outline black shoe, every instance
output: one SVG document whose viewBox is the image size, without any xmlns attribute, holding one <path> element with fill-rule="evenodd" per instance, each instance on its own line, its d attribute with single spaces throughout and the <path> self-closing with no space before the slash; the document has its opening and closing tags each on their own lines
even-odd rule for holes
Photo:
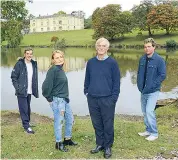
<svg viewBox="0 0 178 160">
<path fill-rule="evenodd" d="M 24 131 L 27 133 L 30 134 L 34 134 L 35 133 L 30 127 Z"/>
<path fill-rule="evenodd" d="M 63 152 L 68 152 L 68 151 L 67 147 L 66 149 L 62 142 L 56 142 L 55 148 L 58 150 L 59 150 Z"/>
<path fill-rule="evenodd" d="M 96 148 L 91 150 L 90 152 L 91 154 L 98 153 L 98 152 L 103 150 L 105 148 L 103 146 L 97 145 Z"/>
<path fill-rule="evenodd" d="M 106 148 L 104 152 L 104 158 L 108 159 L 112 156 L 111 149 L 112 148 Z"/>
<path fill-rule="evenodd" d="M 63 144 L 66 145 L 74 146 L 78 144 L 78 143 L 75 142 L 70 139 L 67 140 L 64 138 Z"/>
</svg>

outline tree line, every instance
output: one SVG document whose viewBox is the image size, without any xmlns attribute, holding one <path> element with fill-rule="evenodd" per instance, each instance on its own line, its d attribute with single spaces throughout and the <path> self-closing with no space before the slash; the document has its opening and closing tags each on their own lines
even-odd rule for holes
<svg viewBox="0 0 178 160">
<path fill-rule="evenodd" d="M 156 29 L 165 30 L 165 33 L 169 35 L 172 32 L 178 30 L 178 1 L 162 0 L 143 0 L 140 5 L 136 5 L 129 11 L 122 11 L 121 5 L 117 4 L 109 4 L 104 7 L 100 8 L 96 8 L 92 15 L 87 19 L 85 19 L 85 28 L 93 28 L 94 32 L 92 39 L 96 39 L 100 37 L 105 37 L 110 40 L 116 39 L 123 36 L 127 33 L 132 33 L 133 29 L 137 28 L 141 31 L 148 31 L 148 35 L 149 37 L 153 35 L 153 30 Z M 16 47 L 20 44 L 23 37 L 23 33 L 22 30 L 29 30 L 30 24 L 30 19 L 34 18 L 33 14 L 28 15 L 28 11 L 25 7 L 25 1 L 1 1 L 1 41 L 7 41 L 9 47 Z M 64 11 L 60 11 L 55 14 L 66 14 Z M 138 33 L 141 34 L 141 32 Z"/>
<path fill-rule="evenodd" d="M 100 8 L 96 8 L 92 15 L 87 19 L 85 21 L 85 28 L 92 28 L 94 29 L 94 33 L 93 38 L 96 39 L 103 36 L 104 37 L 108 38 L 110 40 L 116 39 L 120 37 L 122 37 L 127 33 L 131 33 L 133 29 L 137 28 L 141 31 L 148 31 L 148 35 L 149 37 L 153 35 L 153 30 L 156 29 L 165 30 L 165 32 L 168 36 L 171 32 L 178 30 L 178 2 L 176 1 L 162 0 L 145 0 L 140 3 L 140 5 L 136 5 L 129 11 L 122 11 L 121 9 L 121 5 L 117 4 L 108 4 L 107 6 Z"/>
</svg>

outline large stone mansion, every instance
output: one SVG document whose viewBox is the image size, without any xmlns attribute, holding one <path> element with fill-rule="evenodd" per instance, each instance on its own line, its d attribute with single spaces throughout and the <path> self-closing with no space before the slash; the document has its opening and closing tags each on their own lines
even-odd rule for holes
<svg viewBox="0 0 178 160">
<path fill-rule="evenodd" d="M 34 18 L 30 20 L 30 33 L 41 32 L 59 31 L 77 30 L 84 29 L 84 15 L 76 14 L 76 12 L 69 14 L 53 15 L 41 16 Z"/>
</svg>

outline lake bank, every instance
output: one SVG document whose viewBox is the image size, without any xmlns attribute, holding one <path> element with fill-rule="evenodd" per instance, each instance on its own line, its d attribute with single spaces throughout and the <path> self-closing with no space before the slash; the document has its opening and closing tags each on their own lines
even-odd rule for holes
<svg viewBox="0 0 178 160">
<path fill-rule="evenodd" d="M 71 150 L 66 154 L 61 152 L 54 149 L 54 145 L 53 120 L 50 118 L 43 116 L 35 116 L 38 117 L 35 122 L 37 126 L 33 128 L 36 132 L 35 135 L 28 135 L 24 133 L 22 128 L 20 118 L 18 121 L 19 115 L 20 114 L 7 111 L 1 111 L 1 125 L 2 125 L 1 129 L 2 133 L 1 134 L 2 146 L 1 157 L 9 159 L 15 158 L 16 159 L 22 159 L 26 158 L 31 159 L 33 158 L 38 159 L 57 159 L 66 158 L 70 159 L 72 158 L 76 159 L 83 158 L 98 158 L 96 159 L 103 158 L 103 153 L 101 152 L 95 155 L 91 155 L 89 152 L 95 145 L 95 140 L 94 131 L 91 122 L 90 117 L 88 116 L 84 118 L 75 116 L 75 123 L 73 129 L 73 139 L 80 144 L 76 147 L 67 147 Z M 136 158 L 146 159 L 151 158 L 171 158 L 178 157 L 178 104 L 173 104 L 168 107 L 163 107 L 156 110 L 157 115 L 159 135 L 159 139 L 153 142 L 146 141 L 143 137 L 139 137 L 136 133 L 144 130 L 144 127 L 142 118 L 135 119 L 131 119 L 123 116 L 115 116 L 115 142 L 112 149 L 113 153 L 112 159 L 113 158 L 123 159 Z M 10 121 L 11 117 L 16 117 L 14 119 Z"/>
<path fill-rule="evenodd" d="M 94 29 L 82 29 L 84 30 L 66 31 L 47 32 L 43 33 L 36 33 L 28 34 L 24 35 L 23 39 L 20 45 L 21 46 L 53 46 L 55 42 L 51 42 L 51 38 L 54 36 L 58 37 L 60 41 L 64 37 L 66 46 L 81 46 L 85 47 L 90 46 L 94 46 L 95 44 L 95 40 L 91 38 L 94 33 Z M 132 31 L 132 33 L 125 34 L 124 37 L 121 37 L 117 39 L 111 41 L 112 46 L 125 46 L 129 45 L 130 46 L 135 45 L 135 46 L 139 45 L 142 46 L 143 44 L 144 39 L 148 38 L 148 32 L 146 31 L 142 31 L 142 36 L 138 37 L 137 35 L 140 31 L 136 29 Z M 156 43 L 160 45 L 161 46 L 165 46 L 167 40 L 174 40 L 178 43 L 178 32 L 174 32 L 169 35 L 165 35 L 165 32 L 161 30 L 155 30 L 154 35 L 151 37 L 155 39 Z M 4 42 L 2 45 L 8 44 Z"/>
</svg>

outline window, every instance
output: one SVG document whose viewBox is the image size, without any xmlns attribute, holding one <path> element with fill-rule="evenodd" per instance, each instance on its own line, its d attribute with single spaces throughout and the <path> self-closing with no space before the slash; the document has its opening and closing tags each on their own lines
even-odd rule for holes
<svg viewBox="0 0 178 160">
<path fill-rule="evenodd" d="M 33 28 L 33 32 L 36 32 L 36 30 L 37 29 Z"/>
<path fill-rule="evenodd" d="M 41 31 L 43 31 L 43 28 L 41 28 Z"/>
<path fill-rule="evenodd" d="M 50 31 L 50 29 L 51 28 L 47 27 L 47 30 Z"/>
<path fill-rule="evenodd" d="M 43 26 L 43 22 L 41 22 L 41 26 Z"/>
<path fill-rule="evenodd" d="M 54 27 L 54 30 L 56 30 L 56 27 Z"/>
<path fill-rule="evenodd" d="M 54 22 L 53 20 L 53 24 L 56 24 L 55 20 Z"/>
<path fill-rule="evenodd" d="M 35 23 L 33 23 L 33 26 L 35 26 Z"/>
<path fill-rule="evenodd" d="M 62 24 L 62 21 L 59 21 L 59 24 Z"/>
</svg>

